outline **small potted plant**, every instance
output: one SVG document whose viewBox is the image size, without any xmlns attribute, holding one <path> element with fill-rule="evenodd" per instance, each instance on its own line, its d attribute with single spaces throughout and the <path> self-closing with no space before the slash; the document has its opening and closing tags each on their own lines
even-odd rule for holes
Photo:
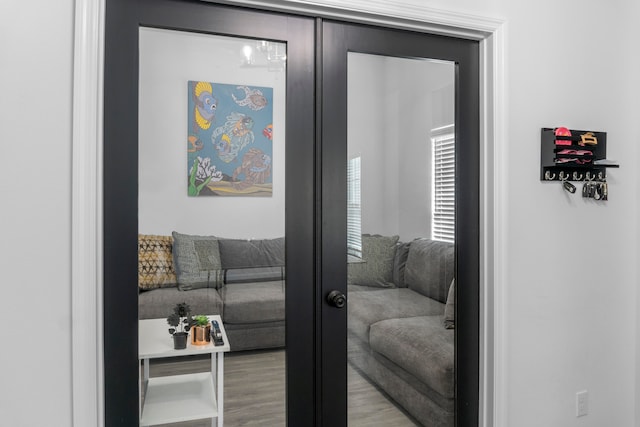
<svg viewBox="0 0 640 427">
<path fill-rule="evenodd" d="M 191 330 L 191 337 L 192 335 L 191 343 L 194 345 L 205 345 L 210 343 L 211 339 L 211 323 L 206 315 L 197 315 L 193 316 L 190 322 Z"/>
<path fill-rule="evenodd" d="M 169 332 L 173 337 L 174 343 L 174 349 L 186 349 L 188 333 L 190 326 L 190 321 L 189 317 L 191 308 L 184 301 L 183 303 L 179 303 L 174 307 L 174 311 L 167 319 L 167 323 L 170 325 Z"/>
</svg>

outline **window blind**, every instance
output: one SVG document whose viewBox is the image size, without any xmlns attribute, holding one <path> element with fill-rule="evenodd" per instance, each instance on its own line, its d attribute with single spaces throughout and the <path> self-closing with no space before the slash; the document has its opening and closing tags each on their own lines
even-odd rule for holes
<svg viewBox="0 0 640 427">
<path fill-rule="evenodd" d="M 348 189 L 347 194 L 347 254 L 362 259 L 361 219 L 361 158 L 358 156 L 350 159 L 348 163 L 347 178 Z"/>
<path fill-rule="evenodd" d="M 445 241 L 453 243 L 455 239 L 455 131 L 453 125 L 443 127 L 432 130 L 432 144 L 433 172 L 432 217 L 431 232 L 433 240 Z"/>
</svg>

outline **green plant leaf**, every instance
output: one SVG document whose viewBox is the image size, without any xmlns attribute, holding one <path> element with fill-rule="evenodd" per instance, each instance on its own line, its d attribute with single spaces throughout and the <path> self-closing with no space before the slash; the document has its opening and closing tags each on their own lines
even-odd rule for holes
<svg viewBox="0 0 640 427">
<path fill-rule="evenodd" d="M 204 326 L 208 325 L 209 321 L 208 317 L 204 315 L 195 315 L 193 319 L 195 324 L 196 324 L 199 326 Z"/>
<path fill-rule="evenodd" d="M 198 188 L 196 185 L 195 180 L 197 172 L 199 162 L 197 158 L 194 161 L 191 171 L 189 181 L 188 192 L 188 196 L 197 196 L 201 190 L 203 188 Z"/>
</svg>

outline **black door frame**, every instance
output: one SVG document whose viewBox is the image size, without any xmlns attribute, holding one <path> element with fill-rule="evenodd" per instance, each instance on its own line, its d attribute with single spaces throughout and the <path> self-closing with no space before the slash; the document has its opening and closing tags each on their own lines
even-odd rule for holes
<svg viewBox="0 0 640 427">
<path fill-rule="evenodd" d="M 160 0 L 107 0 L 106 16 L 104 98 L 104 348 L 105 410 L 106 425 L 135 425 L 138 415 L 137 296 L 137 211 L 125 208 L 137 205 L 138 27 L 143 26 L 210 33 L 212 24 L 216 25 L 216 33 L 283 41 L 288 43 L 288 68 L 293 72 L 296 60 L 309 55 L 307 47 L 314 45 L 313 34 L 297 39 L 286 33 L 297 26 L 308 30 L 313 21 L 305 18 L 217 5 L 198 1 Z M 327 319 L 322 289 L 312 284 L 321 280 L 324 287 L 333 272 L 313 270 L 316 265 L 327 265 L 334 255 L 327 252 L 335 242 L 320 240 L 324 230 L 317 206 L 327 206 L 328 200 L 319 198 L 327 176 L 321 173 L 324 161 L 331 157 L 328 146 L 322 147 L 309 143 L 287 148 L 287 156 L 303 159 L 294 166 L 287 165 L 287 177 L 300 176 L 296 182 L 287 182 L 287 206 L 297 206 L 291 221 L 287 212 L 287 279 L 309 284 L 308 290 L 288 287 L 286 316 L 302 320 L 287 323 L 287 383 L 288 407 L 288 425 L 340 425 L 330 423 L 339 407 L 333 405 L 331 398 L 340 396 L 341 392 L 330 394 L 328 386 L 340 384 L 320 374 L 335 368 L 335 356 L 324 343 L 324 338 L 332 334 L 330 326 L 321 328 L 320 322 Z M 467 302 L 461 293 L 458 299 L 456 342 L 470 340 L 475 351 L 456 359 L 458 381 L 468 381 L 476 387 L 464 387 L 470 393 L 457 396 L 458 406 L 470 415 L 458 419 L 458 425 L 477 425 L 478 401 L 479 295 L 469 292 Z M 316 118 L 328 117 L 302 101 L 314 99 L 313 85 L 303 85 L 287 77 L 287 84 L 296 87 L 297 96 L 287 98 L 287 109 L 303 113 L 303 119 L 295 122 L 287 120 L 288 141 L 298 132 L 303 140 L 314 142 Z M 459 180 L 479 186 L 479 144 L 470 148 L 477 157 L 458 160 Z M 479 191 L 470 193 L 467 206 L 457 206 L 458 225 L 478 211 Z M 478 244 L 461 246 L 456 253 L 458 262 L 475 257 L 478 266 Z M 297 68 L 315 80 L 313 63 L 305 59 Z M 221 14 L 211 21 L 202 11 L 216 9 Z M 479 270 L 472 266 L 468 277 L 460 279 L 466 283 Z M 268 29 L 264 19 L 265 14 L 270 15 L 271 25 Z M 460 313 L 465 305 L 474 305 L 468 313 Z M 456 233 L 475 233 L 460 226 Z M 318 56 L 316 68 L 321 70 L 323 58 Z M 459 140 L 472 138 L 457 131 Z M 321 106 L 322 98 L 318 95 L 315 106 Z M 315 358 L 316 349 L 321 349 L 321 358 Z M 462 327 L 473 322 L 477 329 Z M 317 35 L 323 31 L 316 25 Z M 247 20 L 255 25 L 246 27 Z"/>
<path fill-rule="evenodd" d="M 334 289 L 347 294 L 346 238 L 347 204 L 346 184 L 347 144 L 347 53 L 353 52 L 410 58 L 429 58 L 454 62 L 456 73 L 456 127 L 456 242 L 455 249 L 456 271 L 455 382 L 456 426 L 477 426 L 479 421 L 479 398 L 480 340 L 479 336 L 480 300 L 480 113 L 479 43 L 475 41 L 408 31 L 333 21 L 325 21 L 322 28 L 322 38 L 318 42 L 322 53 L 322 68 L 318 72 L 323 80 L 321 112 L 321 204 L 321 295 L 325 296 Z M 347 309 L 338 310 L 322 299 L 321 322 L 321 354 L 322 372 L 338 372 L 322 379 L 322 425 L 341 426 L 346 422 L 341 416 L 346 410 L 346 394 L 347 388 L 345 356 L 347 351 Z"/>
<path fill-rule="evenodd" d="M 137 246 L 138 224 L 138 33 L 140 27 L 148 27 L 287 42 L 287 83 L 286 158 L 291 160 L 285 165 L 287 180 L 285 224 L 287 270 L 286 319 L 297 319 L 287 323 L 286 333 L 287 351 L 287 413 L 289 425 L 311 425 L 314 421 L 314 376 L 315 372 L 314 313 L 315 248 L 314 223 L 314 136 L 314 50 L 307 48 L 314 45 L 314 19 L 238 8 L 197 1 L 159 0 L 108 0 L 106 11 L 104 97 L 104 203 L 104 356 L 105 426 L 129 426 L 138 424 L 138 335 Z"/>
</svg>

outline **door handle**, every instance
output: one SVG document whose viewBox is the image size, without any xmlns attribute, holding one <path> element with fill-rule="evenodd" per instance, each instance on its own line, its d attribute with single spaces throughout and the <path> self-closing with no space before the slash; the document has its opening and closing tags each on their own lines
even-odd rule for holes
<svg viewBox="0 0 640 427">
<path fill-rule="evenodd" d="M 346 296 L 342 293 L 336 290 L 332 290 L 327 296 L 326 299 L 329 304 L 337 308 L 343 308 L 346 304 Z"/>
</svg>

